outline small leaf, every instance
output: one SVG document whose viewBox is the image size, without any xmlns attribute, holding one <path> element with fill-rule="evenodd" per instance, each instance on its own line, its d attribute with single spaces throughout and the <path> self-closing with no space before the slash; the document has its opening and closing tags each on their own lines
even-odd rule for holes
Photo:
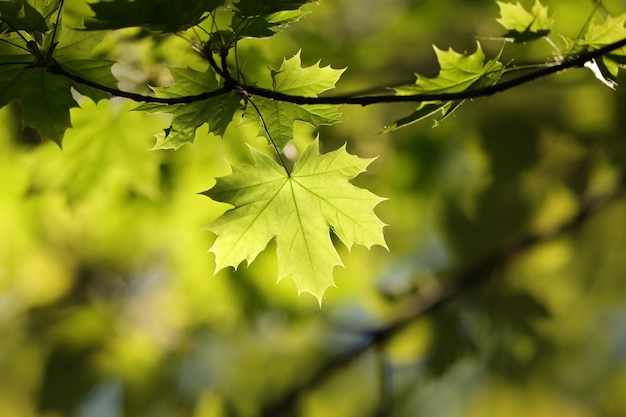
<svg viewBox="0 0 626 417">
<path fill-rule="evenodd" d="M 263 117 L 262 122 L 269 131 L 273 141 L 281 150 L 293 137 L 293 127 L 296 120 L 305 122 L 315 127 L 322 125 L 328 125 L 340 122 L 342 118 L 337 105 L 298 105 L 259 97 L 253 99 Z M 289 60 L 284 60 L 279 70 L 271 72 L 274 90 L 282 93 L 310 97 L 315 97 L 319 94 L 334 88 L 344 70 L 331 69 L 330 66 L 320 67 L 318 63 L 308 67 L 301 67 L 300 52 Z M 249 107 L 246 111 L 246 121 L 259 120 L 255 110 Z M 262 136 L 267 136 L 265 129 L 261 128 L 259 132 Z"/>
<path fill-rule="evenodd" d="M 496 21 L 502 25 L 508 31 L 503 36 L 503 38 L 511 40 L 516 43 L 537 40 L 549 34 L 554 23 L 553 19 L 548 16 L 548 8 L 542 5 L 539 0 L 536 1 L 529 13 L 519 2 L 514 4 L 497 1 L 500 11 L 500 16 Z"/>
<path fill-rule="evenodd" d="M 582 45 L 586 46 L 588 50 L 596 50 L 626 38 L 626 13 L 616 17 L 609 16 L 602 22 L 592 22 L 588 27 L 581 41 Z M 624 67 L 626 59 L 626 48 L 621 48 L 606 55 L 585 64 L 586 67 L 592 70 L 597 78 L 610 88 L 615 89 L 617 85 L 617 78 L 619 67 Z"/>
<path fill-rule="evenodd" d="M 222 136 L 237 110 L 242 107 L 240 96 L 235 95 L 226 95 L 186 104 L 171 105 L 151 104 L 144 104 L 139 106 L 134 110 L 156 113 L 169 113 L 173 115 L 170 128 L 157 137 L 156 149 L 178 148 L 187 143 L 193 143 L 197 128 L 207 123 L 210 131 L 216 135 Z M 169 68 L 175 83 L 169 88 L 153 88 L 158 97 L 169 98 L 174 98 L 190 96 L 203 92 L 215 90 L 219 85 L 214 72 L 210 70 L 199 72 L 189 68 Z"/>
<path fill-rule="evenodd" d="M 289 176 L 275 161 L 253 149 L 257 164 L 250 166 L 234 165 L 232 175 L 218 179 L 215 187 L 204 193 L 214 200 L 230 204 L 234 206 L 206 228 L 218 236 L 210 250 L 216 256 L 216 272 L 229 266 L 236 268 L 245 259 L 249 265 L 272 239 L 276 239 L 278 263 L 278 281 L 288 276 L 295 280 L 299 292 L 310 292 L 320 301 L 326 289 L 333 284 L 333 268 L 343 264 L 332 243 L 330 235 L 331 230 L 350 249 L 355 243 L 369 248 L 374 245 L 386 246 L 383 234 L 384 225 L 373 212 L 374 207 L 384 199 L 350 184 L 349 180 L 365 170 L 371 161 L 348 154 L 345 147 L 323 155 L 319 154 L 318 142 L 314 141 L 306 150 Z"/>
<path fill-rule="evenodd" d="M 497 83 L 505 68 L 496 58 L 485 62 L 485 57 L 479 42 L 477 48 L 473 54 L 460 54 L 452 50 L 445 51 L 434 47 L 435 52 L 440 66 L 440 71 L 438 75 L 431 78 L 419 75 L 415 84 L 401 86 L 395 88 L 397 95 L 434 94 L 457 93 L 488 87 Z M 451 114 L 458 106 L 462 104 L 464 100 L 448 100 L 444 101 L 435 101 L 423 102 L 414 113 L 395 122 L 385 129 L 385 133 L 409 125 L 440 112 L 440 116 L 436 118 L 435 126 Z"/>
<path fill-rule="evenodd" d="M 307 67 L 301 67 L 300 51 L 290 59 L 285 60 L 278 71 L 272 71 L 273 86 L 275 91 L 287 94 L 296 95 L 301 95 L 307 97 L 315 97 L 324 92 L 335 88 L 335 86 L 345 69 L 333 70 L 330 66 L 320 67 L 319 62 L 314 65 Z"/>
<path fill-rule="evenodd" d="M 616 17 L 607 16 L 606 20 L 600 22 L 596 21 L 591 23 L 588 27 L 582 39 L 581 43 L 587 46 L 591 49 L 599 49 L 603 47 L 626 38 L 626 30 L 625 26 L 626 20 L 626 13 Z M 620 50 L 611 52 L 612 54 L 619 55 L 626 55 L 626 48 L 621 48 Z"/>
<path fill-rule="evenodd" d="M 53 75 L 44 68 L 30 68 L 22 66 L 0 66 L 0 108 L 17 99 L 23 106 L 23 125 L 36 128 L 43 137 L 50 139 L 60 145 L 64 134 L 65 130 L 71 126 L 69 109 L 78 106 L 71 93 L 72 83 L 65 78 Z"/>
<path fill-rule="evenodd" d="M 239 13 L 234 14 L 231 24 L 231 28 L 238 38 L 265 38 L 273 36 L 290 23 L 298 20 L 308 13 L 300 10 L 289 10 L 273 13 L 268 15 L 254 16 L 245 16 Z"/>
<path fill-rule="evenodd" d="M 473 54 L 460 54 L 450 49 L 446 51 L 433 47 L 440 66 L 440 73 L 435 77 L 430 78 L 422 76 L 418 76 L 416 83 L 395 88 L 397 95 L 454 93 L 465 91 L 470 89 L 495 84 L 503 73 L 503 65 L 496 59 L 485 62 L 485 56 L 479 42 L 477 48 Z"/>
<path fill-rule="evenodd" d="M 0 60 L 3 64 L 0 68 L 0 108 L 14 100 L 19 101 L 23 108 L 24 125 L 36 128 L 43 137 L 50 139 L 61 145 L 65 130 L 71 126 L 69 109 L 79 106 L 72 95 L 72 88 L 96 100 L 109 97 L 108 94 L 94 88 L 85 86 L 53 73 L 43 66 L 28 64 L 37 61 L 34 56 L 11 44 L 2 41 L 0 45 Z M 114 86 L 118 83 L 110 71 L 112 61 L 92 58 L 93 48 L 101 42 L 104 33 L 90 33 L 63 28 L 57 32 L 58 44 L 54 54 L 55 61 L 69 72 L 103 85 Z M 17 45 L 19 42 L 14 34 L 10 37 Z M 53 36 L 51 31 L 45 36 Z"/>
</svg>

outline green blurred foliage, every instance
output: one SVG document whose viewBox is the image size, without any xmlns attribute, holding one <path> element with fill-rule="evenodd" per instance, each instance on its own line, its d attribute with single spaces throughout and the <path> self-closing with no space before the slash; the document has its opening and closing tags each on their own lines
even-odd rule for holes
<svg viewBox="0 0 626 417">
<path fill-rule="evenodd" d="M 213 275 L 214 259 L 207 251 L 215 237 L 202 229 L 225 209 L 200 194 L 231 169 L 225 161 L 249 161 L 247 143 L 264 148 L 256 126 L 230 127 L 223 139 L 198 131 L 193 145 L 153 152 L 154 138 L 170 122 L 159 115 L 127 112 L 132 104 L 116 100 L 93 102 L 85 98 L 71 113 L 73 128 L 66 133 L 63 151 L 16 124 L 22 109 L 13 105 L 0 111 L 0 411 L 2 417 L 255 416 L 305 381 L 331 359 L 367 342 L 375 329 L 403 315 L 412 300 L 437 290 L 451 273 L 495 251 L 512 236 L 550 229 L 570 220 L 579 210 L 583 194 L 610 191 L 624 171 L 626 158 L 626 92 L 610 90 L 585 69 L 576 69 L 499 95 L 469 102 L 434 130 L 427 122 L 390 134 L 380 134 L 384 127 L 415 106 L 391 105 L 340 108 L 347 121 L 319 131 L 323 152 L 347 144 L 349 151 L 363 157 L 381 156 L 354 182 L 390 199 L 375 210 L 385 222 L 390 253 L 380 248 L 347 250 L 335 241 L 347 267 L 336 269 L 337 288 L 328 290 L 322 310 L 309 294 L 297 298 L 295 285 L 287 279 L 275 285 L 276 263 L 272 244 L 252 266 Z M 626 294 L 624 290 L 626 202 L 622 197 L 581 227 L 517 254 L 482 285 L 460 295 L 432 314 L 419 318 L 382 345 L 333 370 L 282 408 L 285 415 L 318 416 L 620 416 L 626 414 Z M 243 40 L 237 49 L 249 79 L 301 51 L 303 63 L 348 67 L 338 93 L 414 82 L 413 73 L 437 74 L 433 47 L 473 51 L 476 39 L 500 34 L 496 2 L 448 0 L 329 0 L 306 7 L 312 13 L 270 40 Z M 123 88 L 144 91 L 147 85 L 167 85 L 169 74 L 161 61 L 198 68 L 202 64 L 181 38 L 153 39 L 133 28 L 108 37 L 101 52 L 122 61 L 114 68 Z M 548 2 L 558 30 L 575 37 L 592 10 L 595 2 Z M 543 42 L 508 46 L 502 61 L 544 62 L 555 50 Z M 298 125 L 294 147 L 301 152 L 317 133 Z M 83 0 L 68 1 L 67 22 L 87 12 Z M 501 41 L 482 41 L 488 59 L 500 52 Z M 625 11 L 622 1 L 602 2 L 613 15 Z"/>
</svg>

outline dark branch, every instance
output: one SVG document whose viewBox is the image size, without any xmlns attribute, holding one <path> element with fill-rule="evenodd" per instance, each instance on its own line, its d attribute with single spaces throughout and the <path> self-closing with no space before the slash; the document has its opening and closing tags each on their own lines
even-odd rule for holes
<svg viewBox="0 0 626 417">
<path fill-rule="evenodd" d="M 114 88 L 102 85 L 86 79 L 65 69 L 59 64 L 48 66 L 49 71 L 54 74 L 60 75 L 69 79 L 79 84 L 85 85 L 110 94 L 117 97 L 124 97 L 139 102 L 158 103 L 168 105 L 183 104 L 187 104 L 208 99 L 229 93 L 233 89 L 224 87 L 211 91 L 198 94 L 197 95 L 172 98 L 163 98 L 145 95 L 124 91 Z"/>
<path fill-rule="evenodd" d="M 612 192 L 600 195 L 590 196 L 583 201 L 577 214 L 569 221 L 553 229 L 526 234 L 503 245 L 492 254 L 473 266 L 463 270 L 452 276 L 441 290 L 427 298 L 421 297 L 417 298 L 410 312 L 385 327 L 372 331 L 364 331 L 363 335 L 365 340 L 351 349 L 331 359 L 314 374 L 274 402 L 266 406 L 261 412 L 261 416 L 278 416 L 293 409 L 294 404 L 301 395 L 322 383 L 325 379 L 341 369 L 349 365 L 363 354 L 373 348 L 380 348 L 391 338 L 416 320 L 434 312 L 468 291 L 486 282 L 494 272 L 499 271 L 513 260 L 521 253 L 539 244 L 550 240 L 565 233 L 572 232 L 578 229 L 610 203 L 626 193 L 626 175 Z"/>
<path fill-rule="evenodd" d="M 305 97 L 286 94 L 275 91 L 238 83 L 230 74 L 227 69 L 220 67 L 211 56 L 209 61 L 214 70 L 225 79 L 225 85 L 219 89 L 195 95 L 172 98 L 162 98 L 132 93 L 101 85 L 65 70 L 61 65 L 55 64 L 48 67 L 51 72 L 68 78 L 80 84 L 86 85 L 108 93 L 114 96 L 123 97 L 139 102 L 160 103 L 169 105 L 180 104 L 188 104 L 233 92 L 259 96 L 269 99 L 303 105 L 308 104 L 365 105 L 388 103 L 438 101 L 463 100 L 490 96 L 574 67 L 582 67 L 586 63 L 603 56 L 626 45 L 626 38 L 602 48 L 584 53 L 576 57 L 564 61 L 488 87 L 455 93 L 424 94 L 408 95 L 390 95 L 360 96 L 348 95 L 324 97 Z"/>
<path fill-rule="evenodd" d="M 587 52 L 569 60 L 528 73 L 519 77 L 484 88 L 454 93 L 404 95 L 405 96 L 391 95 L 365 96 L 307 97 L 295 96 L 251 86 L 241 86 L 248 94 L 261 96 L 266 98 L 298 104 L 309 104 L 366 105 L 386 103 L 413 102 L 462 100 L 490 96 L 548 76 L 573 67 L 582 67 L 586 63 L 622 47 L 626 46 L 626 38 L 599 49 Z"/>
</svg>

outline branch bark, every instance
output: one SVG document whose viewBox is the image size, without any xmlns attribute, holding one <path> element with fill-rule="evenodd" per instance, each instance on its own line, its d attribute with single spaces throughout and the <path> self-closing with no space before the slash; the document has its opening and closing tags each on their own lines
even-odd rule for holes
<svg viewBox="0 0 626 417">
<path fill-rule="evenodd" d="M 73 73 L 64 68 L 59 64 L 50 65 L 49 69 L 52 73 L 65 77 L 73 81 L 108 93 L 114 96 L 123 97 L 140 102 L 157 103 L 169 105 L 188 104 L 233 92 L 240 94 L 264 97 L 268 99 L 301 105 L 314 104 L 359 105 L 364 106 L 373 104 L 396 103 L 417 103 L 429 101 L 448 101 L 470 99 L 485 97 L 500 93 L 574 67 L 583 67 L 585 63 L 601 57 L 617 49 L 626 46 L 626 38 L 601 48 L 586 52 L 575 57 L 491 86 L 455 93 L 401 95 L 384 95 L 362 96 L 347 95 L 320 97 L 306 97 L 287 94 L 250 85 L 240 84 L 223 69 L 215 64 L 214 67 L 220 68 L 220 75 L 226 78 L 225 85 L 218 89 L 196 95 L 172 98 L 161 98 L 128 92 L 98 84 Z"/>
</svg>

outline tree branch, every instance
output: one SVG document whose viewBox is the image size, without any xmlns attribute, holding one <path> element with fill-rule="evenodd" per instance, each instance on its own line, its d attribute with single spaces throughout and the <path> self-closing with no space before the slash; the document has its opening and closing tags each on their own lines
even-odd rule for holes
<svg viewBox="0 0 626 417">
<path fill-rule="evenodd" d="M 79 84 L 85 85 L 110 94 L 117 97 L 127 98 L 137 102 L 159 103 L 167 105 L 188 104 L 226 94 L 232 91 L 232 88 L 222 87 L 212 91 L 201 93 L 196 95 L 171 98 L 163 98 L 139 94 L 125 91 L 102 85 L 86 79 L 65 69 L 60 64 L 56 63 L 47 68 L 50 72 L 67 78 Z"/>
<path fill-rule="evenodd" d="M 319 385 L 336 371 L 349 365 L 363 354 L 373 348 L 379 348 L 394 336 L 416 320 L 433 313 L 463 294 L 485 282 L 496 271 L 500 270 L 522 253 L 537 245 L 578 229 L 610 203 L 626 193 L 626 174 L 615 189 L 602 195 L 591 195 L 584 199 L 578 212 L 571 220 L 553 229 L 526 234 L 503 245 L 492 254 L 476 264 L 453 275 L 439 291 L 428 297 L 420 297 L 416 299 L 410 312 L 383 328 L 363 332 L 364 341 L 331 359 L 311 376 L 276 401 L 265 406 L 259 415 L 266 416 L 278 416 L 292 409 L 298 398 L 309 390 Z"/>
<path fill-rule="evenodd" d="M 250 85 L 240 84 L 225 69 L 220 67 L 211 57 L 211 65 L 225 80 L 225 85 L 219 89 L 195 95 L 172 98 L 162 98 L 132 93 L 101 85 L 70 72 L 57 63 L 48 67 L 51 72 L 65 77 L 73 81 L 108 93 L 114 96 L 123 97 L 140 102 L 159 103 L 168 105 L 193 103 L 232 92 L 242 94 L 259 96 L 268 99 L 302 105 L 313 104 L 359 105 L 363 106 L 375 104 L 392 103 L 417 103 L 429 101 L 448 101 L 470 99 L 490 96 L 574 67 L 582 67 L 586 63 L 603 56 L 626 45 L 626 38 L 596 50 L 589 51 L 567 60 L 488 87 L 454 93 L 421 94 L 409 95 L 386 95 L 364 96 L 346 95 L 322 97 L 308 97 L 286 94 Z"/>
</svg>

